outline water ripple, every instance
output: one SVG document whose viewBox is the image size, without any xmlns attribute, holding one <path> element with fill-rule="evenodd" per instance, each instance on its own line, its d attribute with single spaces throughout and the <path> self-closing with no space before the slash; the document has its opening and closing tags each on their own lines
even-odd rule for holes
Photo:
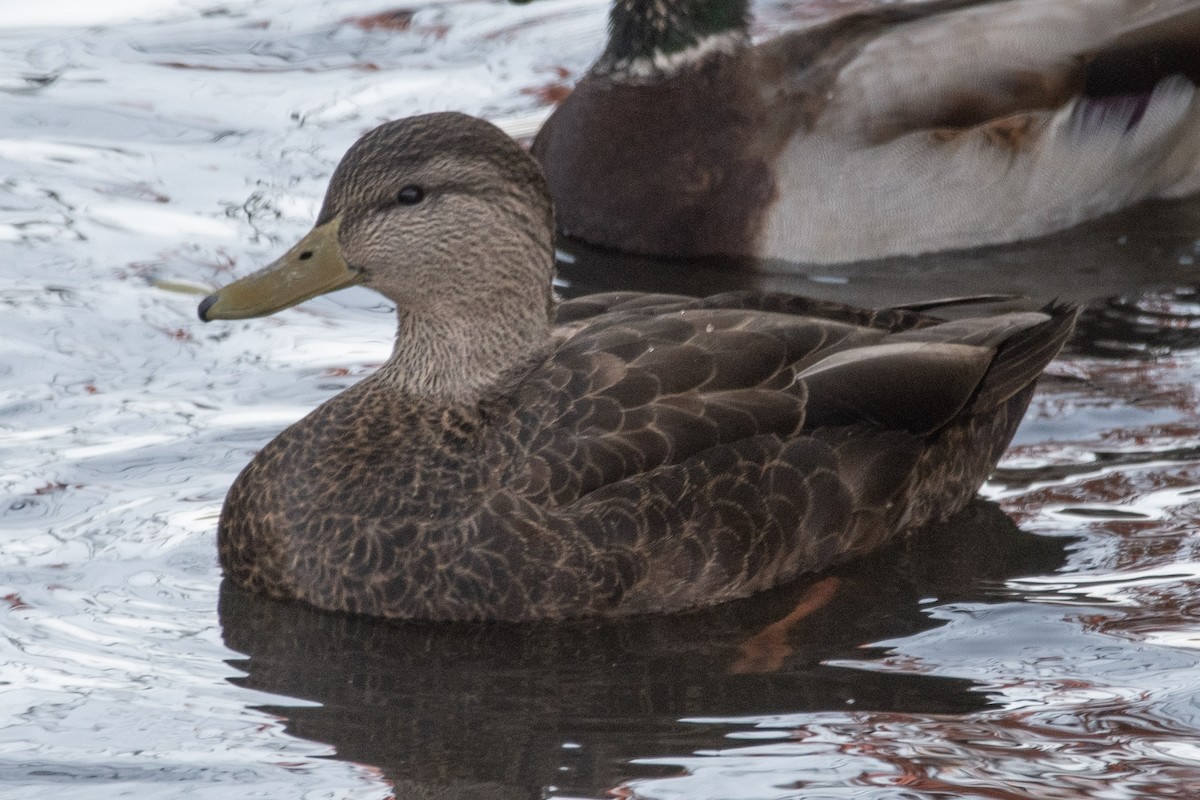
<svg viewBox="0 0 1200 800">
<path fill-rule="evenodd" d="M 1200 601 L 1200 425 L 1200 311 L 1195 280 L 1200 202 L 1154 205 L 1037 242 L 978 253 L 808 271 L 791 266 L 762 276 L 570 251 L 561 266 L 564 287 L 722 290 L 750 285 L 878 304 L 981 291 L 1046 293 L 1087 302 L 1080 335 L 1046 378 L 1002 468 L 984 492 L 1004 510 L 981 503 L 948 527 L 827 577 L 703 616 L 525 630 L 387 625 L 236 596 L 221 588 L 213 538 L 222 497 L 239 469 L 277 431 L 382 363 L 392 346 L 391 308 L 364 289 L 349 290 L 268 319 L 205 327 L 195 318 L 196 295 L 275 256 L 309 226 L 338 153 L 377 120 L 449 107 L 486 116 L 527 137 L 603 45 L 606 0 L 552 0 L 520 6 L 477 0 L 372 7 L 357 0 L 236 0 L 203 6 L 183 0 L 64 1 L 8 7 L 0 24 L 0 246 L 5 256 L 0 325 L 0 784 L 25 798 L 442 797 L 826 798 L 1184 797 L 1200 777 Z M 760 36 L 865 2 L 765 0 L 756 6 Z M 783 632 L 771 626 L 807 597 L 815 611 Z"/>
</svg>

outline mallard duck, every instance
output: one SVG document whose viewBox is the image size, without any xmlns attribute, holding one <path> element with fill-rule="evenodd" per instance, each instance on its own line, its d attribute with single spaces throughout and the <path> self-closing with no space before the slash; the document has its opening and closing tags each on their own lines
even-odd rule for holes
<svg viewBox="0 0 1200 800">
<path fill-rule="evenodd" d="M 1075 313 L 1065 307 L 946 322 L 909 310 L 874 311 L 779 294 L 731 293 L 702 299 L 621 291 L 556 303 L 552 294 L 554 227 L 549 191 L 537 164 L 498 128 L 473 117 L 442 112 L 387 123 L 365 134 L 335 168 L 314 230 L 273 264 L 208 296 L 199 307 L 202 320 L 263 315 L 353 283 L 371 287 L 396 305 L 400 327 L 393 353 L 380 369 L 283 431 L 255 457 L 231 486 L 219 523 L 219 554 L 228 578 L 245 587 L 330 609 L 396 618 L 525 620 L 678 611 L 734 599 L 877 548 L 899 534 L 954 513 L 970 500 L 1008 444 L 1040 373 L 1071 330 Z"/>
<path fill-rule="evenodd" d="M 1054 232 L 1150 198 L 1175 198 L 1200 191 L 1200 4 L 1193 0 L 941 0 L 882 6 L 837 17 L 756 45 L 749 42 L 747 0 L 614 0 L 607 48 L 540 130 L 532 147 L 552 187 L 560 231 L 571 238 L 621 251 L 664 256 L 730 255 L 824 263 L 854 261 L 1015 241 Z"/>
</svg>

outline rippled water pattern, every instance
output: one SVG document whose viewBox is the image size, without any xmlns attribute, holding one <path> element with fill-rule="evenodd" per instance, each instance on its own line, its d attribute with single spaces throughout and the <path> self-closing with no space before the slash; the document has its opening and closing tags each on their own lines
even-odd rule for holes
<svg viewBox="0 0 1200 800">
<path fill-rule="evenodd" d="M 1200 790 L 1200 423 L 1198 419 L 1200 301 L 1195 286 L 1200 204 L 1188 202 L 1139 210 L 1036 243 L 958 256 L 766 275 L 757 284 L 873 303 L 993 290 L 1090 300 L 1079 338 L 1045 381 L 1013 448 L 980 504 L 942 530 L 870 560 L 745 603 L 673 620 L 527 628 L 397 625 L 330 616 L 221 589 L 213 527 L 226 488 L 249 457 L 287 423 L 373 369 L 390 350 L 391 309 L 359 288 L 266 319 L 204 326 L 195 319 L 196 293 L 248 271 L 296 239 L 310 224 L 332 164 L 359 133 L 383 119 L 443 108 L 482 114 L 527 137 L 603 43 L 605 0 L 545 0 L 520 7 L 485 0 L 200 2 L 196 0 L 6 3 L 0 16 L 0 797 L 541 798 L 765 800 L 777 798 L 1194 798 Z M 691 271 L 574 253 L 562 267 L 569 291 L 618 285 L 700 292 L 745 283 L 747 276 L 713 269 Z M 799 24 L 835 5 L 776 1 L 758 4 L 761 35 Z"/>
</svg>

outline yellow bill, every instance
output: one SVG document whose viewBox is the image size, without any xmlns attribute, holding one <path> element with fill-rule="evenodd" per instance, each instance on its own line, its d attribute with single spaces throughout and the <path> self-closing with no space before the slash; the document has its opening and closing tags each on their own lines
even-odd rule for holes
<svg viewBox="0 0 1200 800">
<path fill-rule="evenodd" d="M 361 275 L 347 265 L 341 254 L 337 236 L 340 217 L 315 228 L 281 257 L 263 269 L 226 286 L 207 297 L 199 306 L 199 317 L 205 321 L 220 319 L 239 319 L 269 315 L 315 297 L 355 284 L 361 280 Z"/>
</svg>

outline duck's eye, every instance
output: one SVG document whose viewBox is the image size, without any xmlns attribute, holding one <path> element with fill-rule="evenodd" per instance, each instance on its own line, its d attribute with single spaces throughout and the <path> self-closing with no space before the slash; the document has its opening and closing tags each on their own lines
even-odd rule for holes
<svg viewBox="0 0 1200 800">
<path fill-rule="evenodd" d="M 422 201 L 425 195 L 424 191 L 421 187 L 414 185 L 409 185 L 402 188 L 398 193 L 396 197 L 397 204 L 406 205 L 414 205 Z"/>
</svg>

